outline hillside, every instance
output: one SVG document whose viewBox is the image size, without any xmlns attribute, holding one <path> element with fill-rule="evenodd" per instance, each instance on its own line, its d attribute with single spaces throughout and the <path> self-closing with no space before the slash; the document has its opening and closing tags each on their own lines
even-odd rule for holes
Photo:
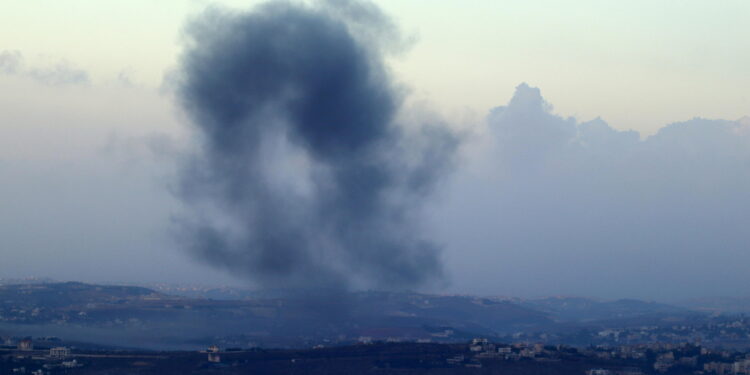
<svg viewBox="0 0 750 375">
<path fill-rule="evenodd" d="M 70 282 L 5 285 L 0 286 L 0 334 L 15 335 L 64 336 L 72 340 L 95 341 L 102 344 L 162 348 L 187 348 L 200 347 L 219 340 L 227 345 L 285 347 L 311 346 L 322 343 L 352 343 L 361 340 L 395 340 L 445 342 L 462 341 L 476 336 L 501 337 L 520 332 L 549 332 L 576 329 L 578 323 L 605 322 L 614 326 L 619 321 L 635 324 L 647 318 L 685 314 L 687 310 L 666 305 L 630 300 L 608 302 L 577 298 L 551 298 L 525 301 L 471 296 L 432 295 L 409 292 L 325 292 L 290 294 L 271 293 L 237 300 L 225 300 L 168 295 L 143 287 L 94 285 Z"/>
<path fill-rule="evenodd" d="M 521 301 L 522 306 L 549 314 L 557 320 L 567 322 L 588 322 L 601 320 L 624 319 L 665 315 L 684 314 L 689 313 L 688 309 L 659 303 L 630 299 L 623 299 L 612 301 L 602 301 L 594 299 L 577 297 L 550 297 L 546 298 Z"/>
</svg>

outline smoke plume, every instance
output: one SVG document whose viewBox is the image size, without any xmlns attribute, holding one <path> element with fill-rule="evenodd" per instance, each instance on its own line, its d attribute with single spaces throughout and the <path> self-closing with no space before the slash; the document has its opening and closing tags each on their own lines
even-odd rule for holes
<svg viewBox="0 0 750 375">
<path fill-rule="evenodd" d="M 391 288 L 413 287 L 442 277 L 438 246 L 420 237 L 413 216 L 449 161 L 458 141 L 450 132 L 439 126 L 406 127 L 395 123 L 404 92 L 392 79 L 384 63 L 385 56 L 404 47 L 389 18 L 370 3 L 347 1 L 320 2 L 312 6 L 276 1 L 242 12 L 210 9 L 188 25 L 177 86 L 181 103 L 191 118 L 198 141 L 195 152 L 182 170 L 179 194 L 190 210 L 178 220 L 185 245 L 202 259 L 266 287 L 301 288 L 368 286 Z"/>
</svg>

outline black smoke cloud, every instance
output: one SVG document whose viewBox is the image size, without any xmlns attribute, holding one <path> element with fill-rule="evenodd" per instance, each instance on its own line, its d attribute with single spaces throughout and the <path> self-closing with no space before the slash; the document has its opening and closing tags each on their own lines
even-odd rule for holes
<svg viewBox="0 0 750 375">
<path fill-rule="evenodd" d="M 420 237 L 414 215 L 449 163 L 458 138 L 441 126 L 400 126 L 396 120 L 405 91 L 393 82 L 384 63 L 385 56 L 403 47 L 389 19 L 370 3 L 347 1 L 320 2 L 312 6 L 276 1 L 242 12 L 210 9 L 188 25 L 177 86 L 181 103 L 191 118 L 198 141 L 195 152 L 182 170 L 179 194 L 190 210 L 178 219 L 184 244 L 202 259 L 269 288 L 334 288 L 360 286 L 404 288 L 443 278 L 438 246 Z"/>
</svg>

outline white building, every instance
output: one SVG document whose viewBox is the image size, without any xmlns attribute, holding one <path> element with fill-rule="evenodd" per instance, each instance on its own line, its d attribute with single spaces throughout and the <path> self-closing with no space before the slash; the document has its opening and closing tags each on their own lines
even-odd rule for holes
<svg viewBox="0 0 750 375">
<path fill-rule="evenodd" d="M 70 349 L 66 347 L 54 347 L 50 349 L 49 353 L 49 357 L 52 358 L 59 359 L 63 359 L 69 357 L 71 353 Z"/>
</svg>

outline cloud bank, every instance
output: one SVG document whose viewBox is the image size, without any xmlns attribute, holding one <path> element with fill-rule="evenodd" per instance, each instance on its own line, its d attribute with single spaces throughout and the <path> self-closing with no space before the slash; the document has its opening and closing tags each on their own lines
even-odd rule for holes
<svg viewBox="0 0 750 375">
<path fill-rule="evenodd" d="M 666 299 L 705 294 L 732 294 L 732 288 L 750 281 L 744 265 L 750 260 L 750 148 L 750 120 L 735 121 L 696 119 L 669 125 L 643 140 L 635 131 L 617 131 L 601 119 L 585 122 L 556 115 L 537 89 L 522 83 L 508 105 L 492 109 L 480 137 L 467 147 L 467 161 L 446 194 L 450 201 L 435 211 L 436 233 L 449 244 L 451 260 L 464 288 L 513 295 L 573 293 L 603 296 L 628 296 Z"/>
<path fill-rule="evenodd" d="M 189 209 L 178 220 L 181 243 L 201 259 L 265 287 L 292 288 L 344 288 L 358 286 L 385 288 L 414 287 L 442 277 L 438 246 L 420 235 L 414 216 L 450 161 L 458 139 L 441 126 L 404 126 L 395 120 L 402 104 L 403 91 L 392 79 L 382 59 L 403 47 L 391 21 L 371 3 L 348 1 L 328 1 L 309 6 L 284 2 L 270 2 L 243 13 L 212 8 L 188 25 L 177 86 L 180 101 L 192 120 L 197 141 L 195 152 L 184 165 L 178 194 Z"/>
</svg>

